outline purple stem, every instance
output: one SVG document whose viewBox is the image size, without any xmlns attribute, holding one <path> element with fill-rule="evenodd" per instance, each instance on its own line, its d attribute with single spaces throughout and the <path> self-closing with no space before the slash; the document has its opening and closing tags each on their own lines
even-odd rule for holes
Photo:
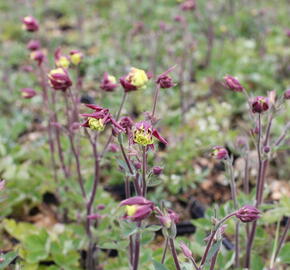
<svg viewBox="0 0 290 270">
<path fill-rule="evenodd" d="M 142 146 L 142 189 L 143 197 L 145 197 L 147 192 L 146 176 L 147 166 L 147 161 L 146 146 Z"/>
<path fill-rule="evenodd" d="M 157 102 L 160 90 L 160 85 L 158 84 L 157 83 L 154 97 L 154 100 L 152 112 L 152 121 L 154 118 L 154 114 L 155 116 Z"/>
<path fill-rule="evenodd" d="M 169 241 L 170 246 L 171 250 L 175 265 L 176 269 L 177 270 L 181 270 L 181 269 L 178 259 L 174 243 L 174 239 L 170 238 Z"/>
<path fill-rule="evenodd" d="M 168 247 L 169 241 L 168 237 L 167 237 L 165 242 L 165 246 L 163 252 L 161 263 L 161 264 L 165 264 L 164 263 L 165 260 Z"/>
<path fill-rule="evenodd" d="M 135 247 L 134 245 L 135 250 L 133 251 L 135 251 L 133 264 L 133 270 L 138 270 L 139 261 L 140 253 L 140 232 L 138 231 L 135 236 Z M 141 222 L 138 223 L 138 228 L 142 227 L 141 226 Z"/>
</svg>

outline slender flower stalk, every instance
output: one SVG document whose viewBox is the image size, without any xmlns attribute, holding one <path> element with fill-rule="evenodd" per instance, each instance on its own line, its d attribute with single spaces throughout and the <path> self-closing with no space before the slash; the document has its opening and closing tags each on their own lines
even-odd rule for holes
<svg viewBox="0 0 290 270">
<path fill-rule="evenodd" d="M 177 254 L 174 243 L 174 239 L 170 238 L 169 241 L 170 246 L 172 255 L 173 257 L 176 269 L 177 270 L 181 270 L 181 269 L 178 259 Z"/>
<path fill-rule="evenodd" d="M 288 217 L 287 220 L 286 227 L 285 225 L 284 231 L 281 237 L 280 238 L 278 246 L 275 254 L 274 261 L 276 260 L 283 245 L 287 237 L 289 229 L 290 229 L 290 217 Z"/>
<path fill-rule="evenodd" d="M 143 195 L 145 198 L 147 191 L 146 174 L 147 168 L 147 159 L 146 146 L 142 146 L 142 183 Z"/>
<path fill-rule="evenodd" d="M 168 237 L 166 237 L 165 242 L 165 243 L 162 256 L 161 263 L 162 264 L 164 264 L 165 260 L 168 247 L 169 243 L 169 241 Z"/>
<path fill-rule="evenodd" d="M 152 115 L 152 119 L 154 119 L 156 108 L 158 98 L 160 90 L 160 85 L 158 84 L 157 83 L 155 91 L 153 104 Z"/>
</svg>

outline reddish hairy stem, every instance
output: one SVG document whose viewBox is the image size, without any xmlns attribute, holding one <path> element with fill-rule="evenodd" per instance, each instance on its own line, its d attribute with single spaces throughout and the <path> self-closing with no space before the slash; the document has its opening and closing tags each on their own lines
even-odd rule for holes
<svg viewBox="0 0 290 270">
<path fill-rule="evenodd" d="M 181 269 L 178 259 L 174 243 L 174 239 L 170 238 L 169 241 L 169 245 L 170 243 L 171 250 L 175 265 L 176 269 L 177 270 L 181 270 Z"/>
</svg>

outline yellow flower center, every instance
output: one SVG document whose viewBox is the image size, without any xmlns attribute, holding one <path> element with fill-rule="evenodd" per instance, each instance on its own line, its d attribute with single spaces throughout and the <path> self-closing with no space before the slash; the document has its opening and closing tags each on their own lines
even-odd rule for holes
<svg viewBox="0 0 290 270">
<path fill-rule="evenodd" d="M 108 75 L 108 79 L 111 83 L 115 84 L 116 82 L 116 78 L 114 76 L 110 75 Z"/>
<path fill-rule="evenodd" d="M 99 131 L 103 131 L 105 127 L 103 122 L 102 119 L 89 118 L 88 124 L 90 128 L 90 129 Z"/>
<path fill-rule="evenodd" d="M 133 216 L 137 211 L 138 207 L 135 205 L 127 205 L 126 208 L 126 212 L 128 216 Z"/>
<path fill-rule="evenodd" d="M 68 61 L 67 57 L 63 56 L 62 55 L 58 61 L 56 61 L 56 63 L 57 67 L 68 68 L 70 64 L 69 59 Z"/>
<path fill-rule="evenodd" d="M 139 144 L 143 146 L 147 146 L 148 145 L 153 144 L 154 141 L 152 136 L 150 132 L 148 130 L 147 132 L 143 130 L 136 130 L 134 133 L 134 141 Z"/>
<path fill-rule="evenodd" d="M 75 65 L 77 65 L 81 62 L 82 58 L 81 54 L 79 53 L 75 53 L 70 56 L 71 62 Z"/>
<path fill-rule="evenodd" d="M 143 70 L 135 68 L 132 68 L 127 78 L 130 82 L 133 85 L 139 89 L 143 89 L 145 88 L 148 81 L 148 78 L 146 72 Z"/>
<path fill-rule="evenodd" d="M 60 74 L 65 74 L 64 70 L 61 68 L 56 68 L 58 69 L 54 69 L 50 71 L 49 75 Z"/>
</svg>

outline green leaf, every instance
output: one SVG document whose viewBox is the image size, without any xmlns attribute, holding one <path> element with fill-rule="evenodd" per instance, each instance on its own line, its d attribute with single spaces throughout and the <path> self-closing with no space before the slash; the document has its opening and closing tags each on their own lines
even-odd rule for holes
<svg viewBox="0 0 290 270">
<path fill-rule="evenodd" d="M 9 265 L 17 256 L 17 252 L 12 251 L 8 253 L 7 253 L 3 256 L 4 255 L 0 256 L 0 259 L 4 259 L 2 260 L 4 261 L 0 262 L 0 269 L 6 269 L 7 265 L 8 267 Z"/>
<path fill-rule="evenodd" d="M 290 263 L 290 243 L 286 243 L 288 244 L 285 244 L 283 248 L 281 250 L 279 254 L 279 257 L 283 263 L 288 263 L 286 264 Z"/>
<path fill-rule="evenodd" d="M 138 231 L 138 229 L 135 223 L 133 222 L 127 222 L 125 221 L 121 223 L 121 228 L 122 234 L 126 237 L 128 237 L 134 234 Z"/>
<path fill-rule="evenodd" d="M 147 227 L 146 226 L 145 231 L 152 231 L 153 232 L 158 231 L 163 227 L 160 225 L 151 225 Z"/>
<path fill-rule="evenodd" d="M 153 260 L 154 269 L 157 270 L 168 270 L 168 268 L 164 265 L 157 261 Z"/>
</svg>

